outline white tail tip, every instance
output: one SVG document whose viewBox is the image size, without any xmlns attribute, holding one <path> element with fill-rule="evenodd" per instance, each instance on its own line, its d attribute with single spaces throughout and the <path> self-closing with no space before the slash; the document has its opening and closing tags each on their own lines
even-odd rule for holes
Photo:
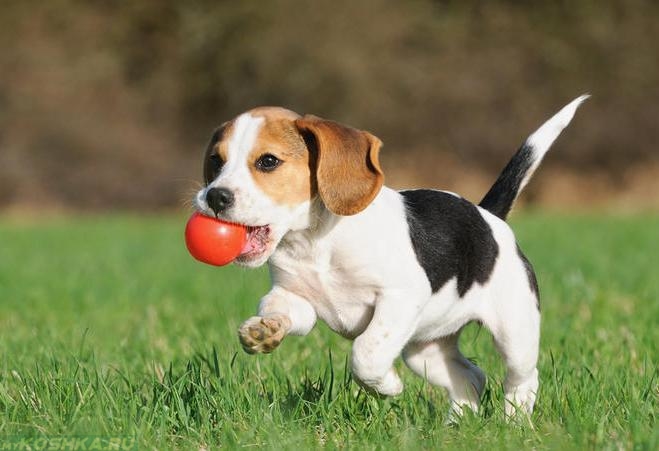
<svg viewBox="0 0 659 451">
<path fill-rule="evenodd" d="M 577 109 L 584 101 L 591 96 L 588 94 L 584 94 L 575 99 L 564 107 L 557 113 L 547 121 L 527 139 L 527 144 L 534 148 L 535 154 L 541 157 L 549 148 L 554 141 L 562 131 L 572 120 Z"/>
</svg>

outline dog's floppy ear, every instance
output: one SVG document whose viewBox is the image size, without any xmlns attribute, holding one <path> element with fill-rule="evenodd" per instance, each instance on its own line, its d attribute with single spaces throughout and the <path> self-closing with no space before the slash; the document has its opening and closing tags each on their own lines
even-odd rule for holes
<svg viewBox="0 0 659 451">
<path fill-rule="evenodd" d="M 384 176 L 379 163 L 378 156 L 382 143 L 378 138 L 367 132 L 354 129 L 332 121 L 326 120 L 310 115 L 306 115 L 295 122 L 311 153 L 316 147 L 316 177 L 318 192 L 326 207 L 335 214 L 347 216 L 358 213 L 367 207 L 379 192 L 383 184 Z"/>
</svg>

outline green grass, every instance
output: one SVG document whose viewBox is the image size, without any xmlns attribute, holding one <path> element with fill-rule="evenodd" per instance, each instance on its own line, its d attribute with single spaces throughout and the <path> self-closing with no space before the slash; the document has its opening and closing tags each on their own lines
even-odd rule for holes
<svg viewBox="0 0 659 451">
<path fill-rule="evenodd" d="M 268 449 L 352 448 L 357 449 L 585 449 L 658 449 L 659 434 L 656 422 L 659 393 L 658 355 L 659 285 L 659 217 L 652 215 L 618 218 L 604 215 L 572 216 L 529 214 L 512 218 L 520 242 L 537 269 L 542 295 L 543 330 L 540 362 L 541 386 L 532 427 L 507 424 L 503 417 L 503 368 L 487 331 L 470 325 L 462 340 L 463 351 L 485 369 L 489 377 L 481 414 L 466 416 L 458 426 L 444 426 L 448 405 L 443 390 L 426 385 L 399 364 L 407 388 L 402 396 L 381 400 L 363 394 L 351 380 L 345 365 L 351 345 L 320 324 L 307 338 L 288 337 L 271 356 L 249 356 L 241 351 L 235 332 L 240 322 L 254 313 L 259 297 L 269 289 L 267 272 L 228 267 L 219 269 L 196 263 L 187 255 L 182 242 L 183 217 L 138 217 L 116 216 L 50 220 L 42 224 L 28 220 L 0 220 L 0 444 L 5 436 L 120 434 L 137 437 L 141 449 L 262 447 Z"/>
</svg>

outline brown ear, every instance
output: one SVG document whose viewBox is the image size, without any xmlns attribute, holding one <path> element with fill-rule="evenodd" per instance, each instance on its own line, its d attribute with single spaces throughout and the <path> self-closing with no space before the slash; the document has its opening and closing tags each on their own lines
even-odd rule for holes
<svg viewBox="0 0 659 451">
<path fill-rule="evenodd" d="M 308 147 L 314 144 L 309 142 L 311 137 L 317 148 L 316 163 L 316 178 L 319 195 L 328 209 L 338 215 L 353 215 L 365 209 L 377 195 L 383 184 L 384 176 L 379 163 L 378 156 L 382 143 L 378 138 L 368 133 L 310 115 L 306 115 L 294 122 L 305 139 Z"/>
</svg>

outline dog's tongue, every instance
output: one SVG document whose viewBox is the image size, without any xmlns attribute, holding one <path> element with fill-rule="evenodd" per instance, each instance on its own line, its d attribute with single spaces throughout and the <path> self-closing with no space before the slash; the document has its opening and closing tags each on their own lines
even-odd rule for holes
<svg viewBox="0 0 659 451">
<path fill-rule="evenodd" d="M 261 226 L 257 227 L 248 227 L 248 233 L 247 240 L 242 250 L 240 255 L 245 255 L 254 252 L 258 252 L 265 249 L 268 230 L 268 226 Z"/>
<path fill-rule="evenodd" d="M 250 233 L 246 242 L 242 250 L 241 251 L 240 255 L 244 255 L 249 253 L 253 251 L 255 248 L 252 242 L 253 238 L 253 234 L 251 233 Z"/>
</svg>

